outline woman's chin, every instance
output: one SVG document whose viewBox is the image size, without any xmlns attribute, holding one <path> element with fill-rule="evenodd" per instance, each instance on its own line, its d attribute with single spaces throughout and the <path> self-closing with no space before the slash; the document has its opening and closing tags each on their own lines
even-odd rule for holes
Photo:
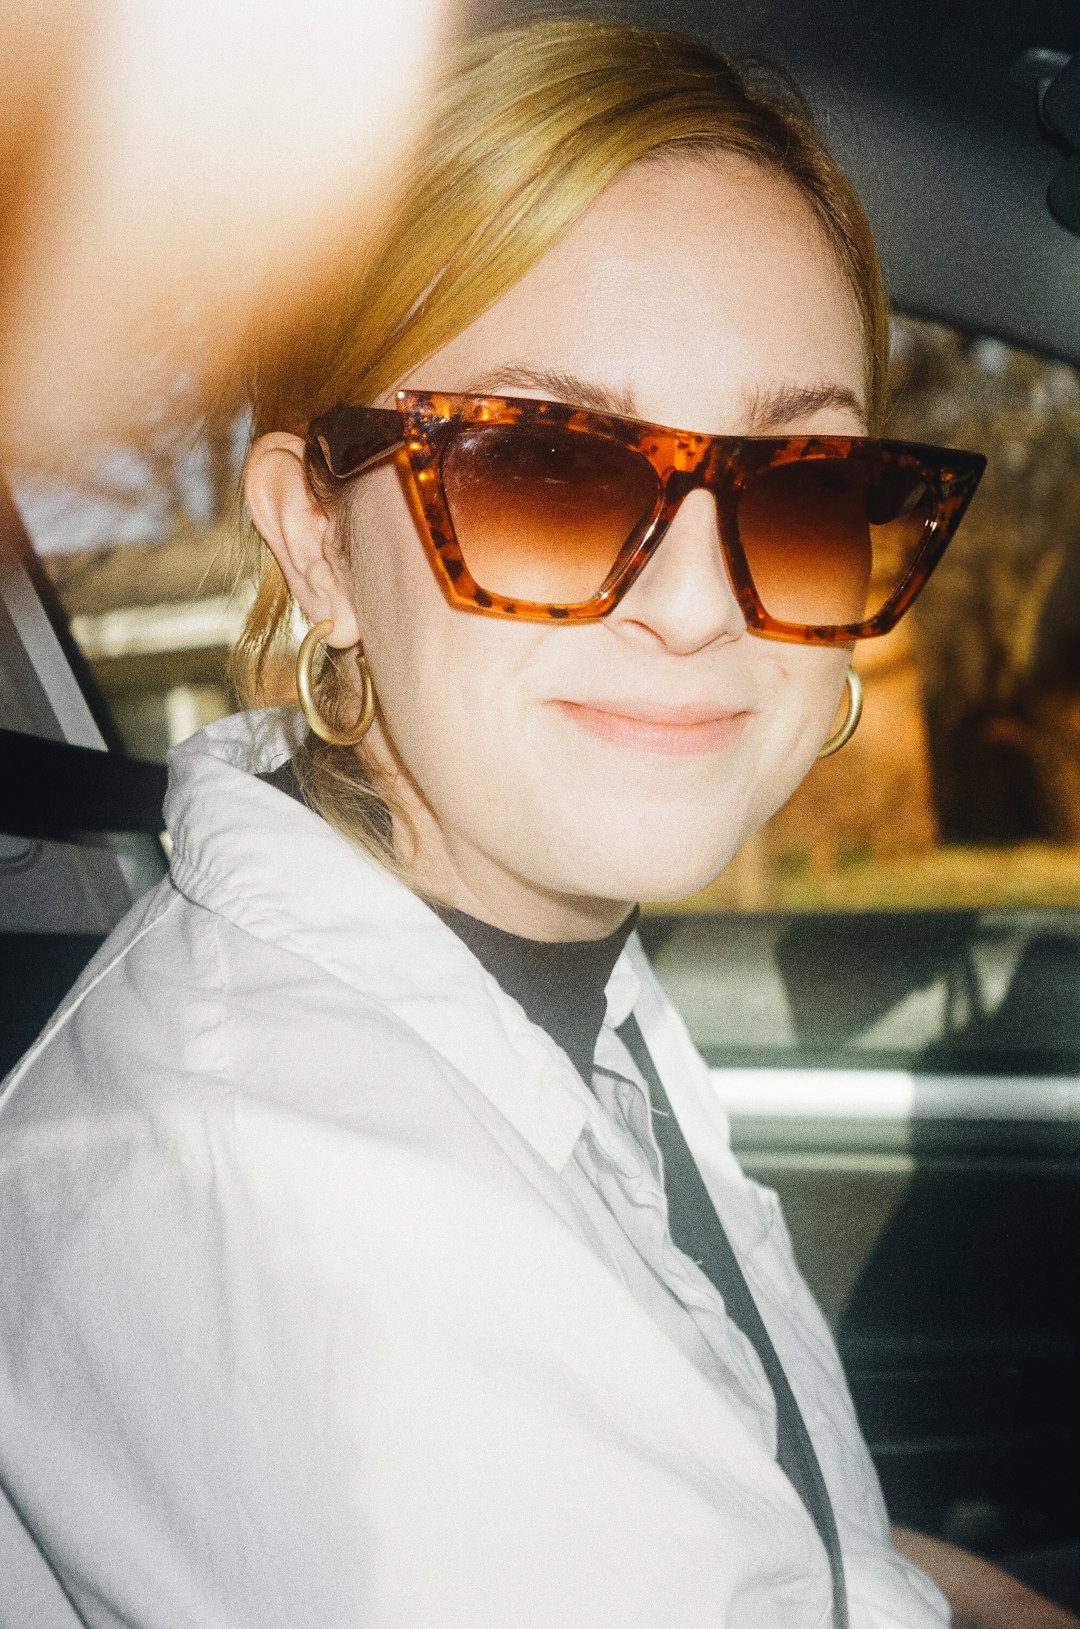
<svg viewBox="0 0 1080 1629">
<path fill-rule="evenodd" d="M 581 893 L 614 900 L 631 900 L 644 904 L 669 904 L 696 894 L 709 885 L 724 870 L 743 840 L 741 836 L 726 845 L 682 842 L 676 837 L 661 850 L 616 855 L 610 851 L 592 867 L 579 873 Z"/>
<path fill-rule="evenodd" d="M 691 870 L 684 870 L 663 880 L 653 879 L 652 886 L 640 887 L 634 896 L 639 904 L 669 905 L 697 894 L 714 882 L 729 861 L 725 860 L 722 864 Z"/>
</svg>

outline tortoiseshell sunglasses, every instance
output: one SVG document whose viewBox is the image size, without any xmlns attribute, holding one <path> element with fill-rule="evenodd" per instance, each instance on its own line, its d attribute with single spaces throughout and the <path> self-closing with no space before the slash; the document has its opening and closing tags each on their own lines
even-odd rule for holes
<svg viewBox="0 0 1080 1629">
<path fill-rule="evenodd" d="M 587 622 L 603 618 L 625 595 L 659 545 L 686 494 L 700 487 L 715 495 L 725 567 L 750 632 L 763 637 L 811 645 L 839 645 L 887 633 L 911 605 L 953 536 L 987 462 L 981 454 L 900 442 L 848 436 L 774 437 L 709 436 L 542 400 L 402 390 L 395 410 L 341 404 L 310 422 L 307 449 L 335 479 L 348 480 L 391 452 L 403 454 L 432 567 L 449 602 L 461 610 L 534 621 Z"/>
</svg>

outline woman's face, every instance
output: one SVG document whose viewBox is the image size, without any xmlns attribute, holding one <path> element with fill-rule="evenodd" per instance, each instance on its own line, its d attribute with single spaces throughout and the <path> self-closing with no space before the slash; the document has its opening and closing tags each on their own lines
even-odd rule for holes
<svg viewBox="0 0 1080 1629">
<path fill-rule="evenodd" d="M 445 601 L 421 546 L 397 468 L 389 461 L 358 480 L 351 496 L 349 565 L 339 576 L 367 655 L 381 709 L 368 743 L 399 774 L 397 789 L 416 835 L 418 881 L 436 897 L 511 930 L 543 938 L 586 937 L 612 930 L 632 901 L 675 899 L 705 886 L 791 792 L 812 764 L 840 701 L 849 653 L 766 641 L 748 634 L 721 560 L 714 498 L 701 489 L 689 495 L 652 560 L 607 619 L 580 627 L 521 623 L 460 612 Z M 863 340 L 852 296 L 808 206 L 792 187 L 740 158 L 650 162 L 628 169 L 545 258 L 481 317 L 399 383 L 419 389 L 504 393 L 564 400 L 711 434 L 863 433 Z"/>
</svg>

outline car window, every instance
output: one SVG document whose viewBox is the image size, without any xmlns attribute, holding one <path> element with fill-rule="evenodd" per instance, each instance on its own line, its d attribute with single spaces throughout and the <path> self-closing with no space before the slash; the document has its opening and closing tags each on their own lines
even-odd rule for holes
<svg viewBox="0 0 1080 1629">
<path fill-rule="evenodd" d="M 238 505 L 244 429 L 234 423 L 198 436 L 191 432 L 183 402 L 178 399 L 174 418 L 149 427 L 139 446 L 104 450 L 60 474 L 14 473 L 13 483 L 20 512 L 124 749 L 135 756 L 163 762 L 169 747 L 233 708 L 226 671 L 227 652 L 241 629 L 248 601 L 238 567 Z"/>
<path fill-rule="evenodd" d="M 1080 379 L 1073 368 L 946 327 L 908 319 L 896 322 L 893 403 L 887 434 L 975 448 L 989 455 L 988 472 L 958 535 L 914 612 L 890 636 L 861 644 L 854 657 L 867 694 L 863 721 L 848 747 L 815 769 L 789 802 L 702 895 L 646 926 L 658 968 L 703 1049 L 715 1063 L 794 1063 L 972 1072 L 1069 1072 L 1080 1064 Z"/>
</svg>

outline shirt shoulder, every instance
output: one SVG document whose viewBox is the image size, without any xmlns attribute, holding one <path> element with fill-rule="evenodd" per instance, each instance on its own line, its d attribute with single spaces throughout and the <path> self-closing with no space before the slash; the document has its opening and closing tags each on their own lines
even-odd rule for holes
<svg viewBox="0 0 1080 1629">
<path fill-rule="evenodd" d="M 10 1180 L 14 1166 L 79 1167 L 108 1148 L 167 1163 L 186 1147 L 188 1159 L 203 1160 L 210 1145 L 242 1139 L 260 1118 L 290 1119 L 295 1129 L 320 1127 L 324 1135 L 401 1138 L 434 1146 L 451 1135 L 454 1122 L 475 1138 L 476 1119 L 496 1120 L 483 1098 L 396 1012 L 291 949 L 257 938 L 210 909 L 183 897 L 166 881 L 138 903 L 102 946 L 48 1024 L 0 1088 L 0 1171 Z"/>
</svg>

